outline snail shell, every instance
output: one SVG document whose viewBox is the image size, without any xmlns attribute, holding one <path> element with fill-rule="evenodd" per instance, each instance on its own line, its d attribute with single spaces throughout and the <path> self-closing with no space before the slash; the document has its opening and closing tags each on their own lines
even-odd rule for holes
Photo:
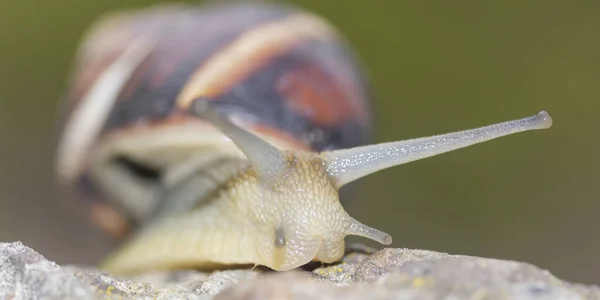
<svg viewBox="0 0 600 300">
<path fill-rule="evenodd" d="M 137 12 L 123 13 L 105 18 L 95 26 L 81 47 L 68 98 L 68 113 L 59 158 L 58 169 L 63 180 L 80 186 L 87 195 L 94 198 L 93 218 L 102 228 L 121 236 L 130 226 L 145 221 L 160 202 L 156 197 L 157 191 L 164 188 L 159 176 L 176 165 L 211 165 L 218 161 L 243 159 L 243 154 L 215 128 L 185 111 L 195 98 L 208 99 L 221 113 L 236 119 L 253 132 L 282 148 L 319 151 L 352 147 L 365 143 L 370 139 L 371 123 L 370 96 L 361 70 L 353 54 L 334 30 L 322 19 L 287 7 L 237 4 L 221 6 L 162 6 Z M 184 175 L 181 169 L 170 178 Z M 211 192 L 214 187 L 207 187 L 202 194 Z M 109 213 L 110 207 L 119 207 L 117 211 Z M 92 178 L 95 171 L 101 179 Z M 197 166 L 188 170 L 208 168 Z"/>
<path fill-rule="evenodd" d="M 389 245 L 392 239 L 388 234 L 361 224 L 346 213 L 339 199 L 339 189 L 357 179 L 380 170 L 516 132 L 550 127 L 551 119 L 547 113 L 461 132 L 413 140 L 361 146 L 369 142 L 372 123 L 371 98 L 360 64 L 349 46 L 330 24 L 318 16 L 289 7 L 261 4 L 230 4 L 209 6 L 163 6 L 106 17 L 94 26 L 79 50 L 67 98 L 57 160 L 57 172 L 61 182 L 73 188 L 84 201 L 91 219 L 103 229 L 120 237 L 135 229 L 123 247 L 108 259 L 104 267 L 113 273 L 128 273 L 152 269 L 240 264 L 264 265 L 275 270 L 290 270 L 314 260 L 329 263 L 342 258 L 345 236 L 358 235 Z"/>
</svg>

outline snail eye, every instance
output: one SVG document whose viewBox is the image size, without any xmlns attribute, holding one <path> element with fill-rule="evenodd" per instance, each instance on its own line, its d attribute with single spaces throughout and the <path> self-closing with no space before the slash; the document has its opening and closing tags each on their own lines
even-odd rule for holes
<svg viewBox="0 0 600 300">
<path fill-rule="evenodd" d="M 286 241 L 284 231 L 282 227 L 278 227 L 275 231 L 275 235 L 274 244 L 276 248 L 281 248 L 285 246 L 286 245 Z"/>
</svg>

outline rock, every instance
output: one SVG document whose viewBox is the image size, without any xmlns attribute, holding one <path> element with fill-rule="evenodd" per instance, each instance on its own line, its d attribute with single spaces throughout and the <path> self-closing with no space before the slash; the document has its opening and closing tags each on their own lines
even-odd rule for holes
<svg viewBox="0 0 600 300">
<path fill-rule="evenodd" d="M 312 271 L 269 272 L 262 270 L 229 270 L 217 271 L 210 274 L 192 270 L 157 272 L 128 277 L 112 277 L 96 269 L 77 266 L 58 266 L 33 250 L 17 242 L 13 243 L 0 243 L 0 299 L 216 299 L 220 300 L 243 299 L 563 299 L 600 299 L 600 287 L 568 283 L 559 279 L 547 271 L 526 263 L 449 254 L 423 250 L 397 249 L 385 249 L 378 251 L 361 251 L 356 248 L 348 253 L 340 263 L 317 268 Z"/>
<path fill-rule="evenodd" d="M 2 243 L 0 246 L 0 299 L 94 299 L 96 296 L 92 287 L 79 280 L 74 274 L 64 270 L 53 262 L 49 262 L 41 255 L 19 243 Z"/>
</svg>

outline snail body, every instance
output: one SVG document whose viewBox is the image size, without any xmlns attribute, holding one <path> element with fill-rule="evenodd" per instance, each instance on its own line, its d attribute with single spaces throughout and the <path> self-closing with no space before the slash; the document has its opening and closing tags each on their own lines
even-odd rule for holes
<svg viewBox="0 0 600 300">
<path fill-rule="evenodd" d="M 75 190 L 87 208 L 90 217 L 99 227 L 116 236 L 124 237 L 133 232 L 123 247 L 109 258 L 104 267 L 112 273 L 128 273 L 154 269 L 239 264 L 263 265 L 275 270 L 291 270 L 314 260 L 329 263 L 340 259 L 344 251 L 344 238 L 349 235 L 363 236 L 385 245 L 391 244 L 392 236 L 360 223 L 346 213 L 339 199 L 339 188 L 367 175 L 391 167 L 521 131 L 548 128 L 552 122 L 547 113 L 470 130 L 411 140 L 369 145 L 372 126 L 371 95 L 359 62 L 339 33 L 320 17 L 288 7 L 260 4 L 231 4 L 214 6 L 164 6 L 105 18 L 93 28 L 79 50 L 66 103 L 57 160 L 57 173 L 62 182 Z"/>
</svg>

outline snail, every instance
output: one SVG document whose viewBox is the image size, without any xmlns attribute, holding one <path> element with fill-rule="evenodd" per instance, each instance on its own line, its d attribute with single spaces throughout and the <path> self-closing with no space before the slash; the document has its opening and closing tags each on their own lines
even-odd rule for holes
<svg viewBox="0 0 600 300">
<path fill-rule="evenodd" d="M 359 58 L 335 27 L 320 16 L 289 6 L 256 4 L 170 5 L 118 13 L 103 18 L 94 25 L 79 48 L 67 91 L 57 153 L 56 171 L 61 183 L 74 191 L 93 222 L 109 234 L 126 239 L 120 249 L 110 255 L 103 266 L 109 273 L 124 274 L 159 269 L 240 265 L 264 266 L 277 271 L 292 270 L 313 261 L 331 263 L 341 259 L 347 235 L 361 236 L 384 245 L 391 245 L 392 236 L 361 223 L 347 214 L 340 200 L 339 190 L 350 183 L 381 170 L 519 132 L 549 128 L 552 122 L 550 115 L 544 111 L 532 116 L 469 130 L 409 140 L 372 144 L 371 139 L 373 116 L 373 97 Z"/>
</svg>

